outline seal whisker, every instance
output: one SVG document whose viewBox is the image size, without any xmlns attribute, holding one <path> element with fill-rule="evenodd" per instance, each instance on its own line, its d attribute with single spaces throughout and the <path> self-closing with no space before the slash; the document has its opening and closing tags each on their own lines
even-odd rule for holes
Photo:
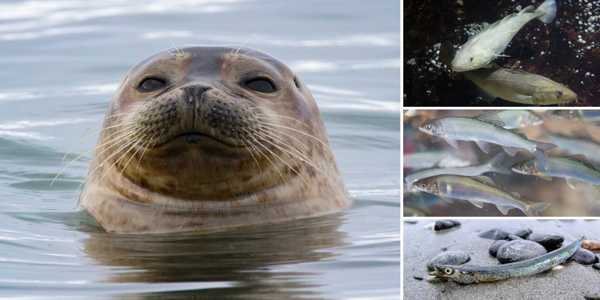
<svg viewBox="0 0 600 300">
<path fill-rule="evenodd" d="M 264 158 L 266 158 L 269 162 L 274 168 L 274 169 L 278 174 L 281 180 L 281 182 L 285 182 L 285 179 L 281 171 L 273 161 L 269 155 L 268 154 L 274 155 L 274 153 L 267 147 L 261 143 L 261 141 L 257 139 L 254 135 L 250 135 L 250 136 L 254 141 L 256 146 L 262 148 L 262 149 L 267 151 L 267 153 L 260 152 Z"/>
<path fill-rule="evenodd" d="M 308 182 L 304 175 L 302 174 L 287 162 L 283 158 L 272 151 L 267 147 L 265 145 L 265 149 L 268 151 L 283 164 L 291 171 L 301 178 L 305 183 L 308 186 Z M 277 149 L 281 151 L 280 147 L 276 147 L 267 139 L 263 139 L 261 140 L 267 143 L 268 143 L 273 146 Z M 259 134 L 255 135 L 260 138 L 261 137 L 265 138 Z"/>
<path fill-rule="evenodd" d="M 263 133 L 267 133 L 273 136 L 277 136 L 281 141 L 285 143 L 286 142 L 284 138 L 288 138 L 294 142 L 294 146 L 299 147 L 300 147 L 305 151 L 306 151 L 310 150 L 310 146 L 306 143 L 293 136 L 281 131 L 276 129 L 277 128 L 272 128 L 267 125 L 263 126 L 259 126 L 258 131 Z M 264 127 L 268 127 L 269 131 L 268 129 Z"/>
<path fill-rule="evenodd" d="M 266 125 L 277 128 L 285 129 L 301 134 L 310 138 L 318 142 L 325 147 L 328 147 L 328 145 L 323 141 L 313 135 L 303 132 L 297 129 L 286 126 L 279 124 L 271 123 L 263 121 L 262 120 L 261 124 Z"/>
<path fill-rule="evenodd" d="M 277 137 L 273 136 L 267 136 L 273 141 L 272 143 L 268 141 L 271 145 L 277 148 L 281 151 L 290 155 L 290 158 L 295 159 L 299 159 L 315 169 L 315 170 L 321 172 L 319 173 L 325 174 L 325 172 L 318 167 L 313 164 L 315 163 L 303 153 L 292 147 L 282 141 L 277 139 Z"/>
</svg>

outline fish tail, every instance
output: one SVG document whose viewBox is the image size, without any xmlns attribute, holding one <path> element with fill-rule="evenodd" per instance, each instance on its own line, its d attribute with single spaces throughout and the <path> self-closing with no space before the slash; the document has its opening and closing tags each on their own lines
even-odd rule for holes
<svg viewBox="0 0 600 300">
<path fill-rule="evenodd" d="M 486 163 L 486 170 L 488 170 L 491 172 L 499 173 L 504 174 L 512 174 L 512 172 L 509 167 L 511 167 L 503 163 L 506 162 L 507 155 L 503 152 L 500 152 L 497 154 Z"/>
<path fill-rule="evenodd" d="M 555 19 L 557 11 L 557 7 L 556 0 L 545 0 L 536 10 L 536 11 L 540 16 L 537 18 L 541 21 L 547 24 L 551 23 Z"/>
<path fill-rule="evenodd" d="M 526 215 L 529 216 L 541 216 L 544 210 L 548 208 L 551 205 L 548 203 L 535 203 L 537 204 L 528 205 L 525 210 Z"/>
</svg>

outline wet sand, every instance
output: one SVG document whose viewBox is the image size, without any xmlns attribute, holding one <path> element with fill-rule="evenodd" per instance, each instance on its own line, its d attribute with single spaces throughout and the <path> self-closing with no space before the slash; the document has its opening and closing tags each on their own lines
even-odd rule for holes
<svg viewBox="0 0 600 300">
<path fill-rule="evenodd" d="M 565 263 L 562 269 L 526 277 L 517 278 L 493 283 L 466 285 L 460 285 L 453 282 L 440 282 L 432 283 L 425 280 L 416 280 L 414 276 L 426 279 L 428 275 L 425 266 L 426 262 L 445 248 L 449 250 L 460 250 L 468 252 L 471 256 L 471 261 L 467 264 L 490 265 L 498 264 L 497 260 L 488 254 L 488 249 L 493 241 L 478 237 L 478 233 L 494 228 L 498 228 L 512 233 L 520 229 L 529 228 L 538 233 L 559 234 L 565 238 L 564 245 L 583 235 L 590 239 L 600 240 L 600 221 L 568 220 L 459 220 L 462 224 L 459 228 L 443 232 L 435 232 L 424 227 L 435 220 L 419 220 L 416 224 L 404 223 L 404 280 L 403 285 L 405 299 L 570 299 L 583 299 L 587 296 L 600 296 L 600 271 L 574 262 Z"/>
</svg>

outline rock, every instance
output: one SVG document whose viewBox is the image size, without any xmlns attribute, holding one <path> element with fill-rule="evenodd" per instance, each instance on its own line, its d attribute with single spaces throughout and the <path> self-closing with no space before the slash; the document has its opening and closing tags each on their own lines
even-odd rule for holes
<svg viewBox="0 0 600 300">
<path fill-rule="evenodd" d="M 598 262 L 598 257 L 592 252 L 588 250 L 581 248 L 573 255 L 573 260 L 574 260 L 579 263 L 585 265 L 589 265 L 594 264 Z"/>
<path fill-rule="evenodd" d="M 521 240 L 524 239 L 519 236 L 513 234 L 509 234 L 507 238 L 507 240 L 511 241 L 514 240 Z"/>
<path fill-rule="evenodd" d="M 434 231 L 438 231 L 445 230 L 458 226 L 462 225 L 461 224 L 460 222 L 453 220 L 439 220 L 435 222 L 434 227 Z"/>
<path fill-rule="evenodd" d="M 416 280 L 422 281 L 424 278 L 420 276 L 414 276 L 412 277 Z"/>
<path fill-rule="evenodd" d="M 427 271 L 433 271 L 435 265 L 461 265 L 469 261 L 470 261 L 470 257 L 468 253 L 461 251 L 447 251 L 441 253 L 430 259 L 427 265 Z"/>
<path fill-rule="evenodd" d="M 600 251 L 600 241 L 590 240 L 583 240 L 582 243 L 582 248 L 592 251 Z"/>
<path fill-rule="evenodd" d="M 528 240 L 536 242 L 543 246 L 547 251 L 552 251 L 557 249 L 561 247 L 564 240 L 565 239 L 561 236 L 557 235 L 541 234 L 533 233 L 528 236 Z"/>
<path fill-rule="evenodd" d="M 515 241 L 510 241 L 502 245 L 498 248 L 496 257 L 501 264 L 516 262 L 528 259 L 534 258 L 547 253 L 546 249 L 538 243 L 526 240 L 513 240 Z"/>
<path fill-rule="evenodd" d="M 597 270 L 600 270 L 600 263 L 594 263 L 592 267 Z"/>
<path fill-rule="evenodd" d="M 479 234 L 479 237 L 494 240 L 504 240 L 508 239 L 509 233 L 500 229 L 492 229 L 490 230 L 489 230 Z"/>
<path fill-rule="evenodd" d="M 527 239 L 527 238 L 532 232 L 532 230 L 528 228 L 527 229 L 523 229 L 519 230 L 513 234 L 523 239 Z"/>
<path fill-rule="evenodd" d="M 499 247 L 508 242 L 507 240 L 495 240 L 491 245 L 488 251 L 491 256 L 496 257 Z"/>
</svg>

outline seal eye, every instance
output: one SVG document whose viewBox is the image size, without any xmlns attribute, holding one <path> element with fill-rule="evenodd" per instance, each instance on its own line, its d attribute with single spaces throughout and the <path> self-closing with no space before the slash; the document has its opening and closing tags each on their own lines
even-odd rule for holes
<svg viewBox="0 0 600 300">
<path fill-rule="evenodd" d="M 143 80 L 139 85 L 137 89 L 139 91 L 144 93 L 151 92 L 161 89 L 167 85 L 166 81 L 162 79 L 154 77 L 148 77 Z"/>
<path fill-rule="evenodd" d="M 257 77 L 245 81 L 243 82 L 243 86 L 252 90 L 264 93 L 272 93 L 276 91 L 277 90 L 274 83 L 268 78 L 264 77 Z"/>
</svg>

